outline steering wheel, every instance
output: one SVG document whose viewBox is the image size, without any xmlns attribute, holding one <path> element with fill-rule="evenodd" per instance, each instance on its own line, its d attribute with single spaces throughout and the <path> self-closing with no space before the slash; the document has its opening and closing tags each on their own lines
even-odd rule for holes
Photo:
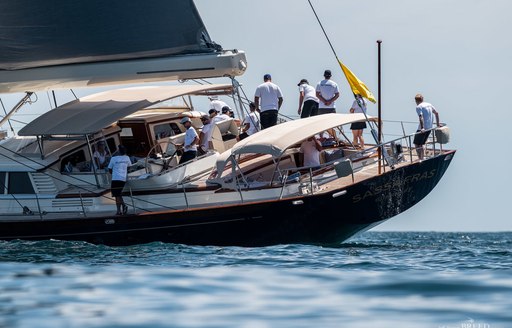
<svg viewBox="0 0 512 328">
<path fill-rule="evenodd" d="M 170 164 L 177 153 L 179 149 L 177 145 L 171 141 L 163 139 L 165 140 L 160 140 L 149 150 L 147 155 L 145 159 L 144 168 L 145 166 L 146 173 L 150 174 L 154 172 L 150 169 L 149 160 L 153 155 L 155 156 L 161 153 L 162 163 L 153 162 L 151 163 L 162 167 L 159 173 L 160 173 L 168 169 Z M 175 150 L 170 157 L 166 159 L 165 156 L 166 152 L 163 151 L 161 145 L 164 143 L 171 144 L 174 146 Z"/>
</svg>

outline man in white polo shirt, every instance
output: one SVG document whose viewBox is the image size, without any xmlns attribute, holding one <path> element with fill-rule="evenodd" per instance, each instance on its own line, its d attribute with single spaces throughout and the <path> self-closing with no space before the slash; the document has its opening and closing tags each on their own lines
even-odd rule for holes
<svg viewBox="0 0 512 328">
<path fill-rule="evenodd" d="M 415 96 L 415 101 L 417 106 L 416 109 L 419 119 L 419 125 L 414 138 L 413 142 L 415 146 L 419 160 L 423 160 L 424 156 L 424 146 L 427 141 L 431 131 L 433 127 L 433 121 L 435 116 L 436 123 L 439 128 L 440 124 L 439 114 L 433 105 L 429 103 L 425 102 L 423 97 L 420 93 Z"/>
<path fill-rule="evenodd" d="M 283 97 L 280 88 L 276 84 L 272 83 L 272 79 L 270 74 L 264 74 L 264 83 L 258 86 L 255 93 L 254 102 L 257 110 L 260 112 L 261 128 L 264 129 L 277 124 L 277 119 L 278 111 L 281 107 L 283 101 Z"/>
<path fill-rule="evenodd" d="M 324 70 L 324 79 L 317 84 L 316 89 L 316 95 L 319 100 L 318 115 L 330 113 L 335 113 L 336 111 L 335 101 L 337 100 L 340 94 L 339 91 L 338 86 L 335 82 L 330 79 L 332 74 L 330 70 Z"/>
<path fill-rule="evenodd" d="M 191 119 L 189 117 L 185 117 L 181 119 L 181 124 L 183 124 L 186 130 L 184 141 L 182 146 L 184 151 L 181 157 L 179 164 L 182 164 L 193 159 L 197 156 L 197 146 L 199 143 L 199 139 L 198 135 L 196 131 L 192 125 Z"/>
<path fill-rule="evenodd" d="M 218 96 L 214 95 L 209 97 L 210 101 L 210 109 L 214 109 L 218 112 L 221 112 L 222 107 L 227 106 L 227 104 L 223 101 L 218 99 Z"/>
</svg>

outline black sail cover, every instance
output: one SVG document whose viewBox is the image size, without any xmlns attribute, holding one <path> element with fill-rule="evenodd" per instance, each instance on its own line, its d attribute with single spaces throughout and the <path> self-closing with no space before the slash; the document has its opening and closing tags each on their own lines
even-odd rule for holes
<svg viewBox="0 0 512 328">
<path fill-rule="evenodd" d="M 122 60 L 126 59 L 158 57 L 194 53 L 206 53 L 215 51 L 216 46 L 211 40 L 192 0 L 28 0 L 0 0 L 0 70 L 13 70 L 71 64 Z"/>
</svg>

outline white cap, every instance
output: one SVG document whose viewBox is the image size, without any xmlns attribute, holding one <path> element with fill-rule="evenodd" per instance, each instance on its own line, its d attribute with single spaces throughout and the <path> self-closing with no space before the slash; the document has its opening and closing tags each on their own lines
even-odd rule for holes
<svg viewBox="0 0 512 328">
<path fill-rule="evenodd" d="M 183 117 L 180 122 L 182 124 L 183 124 L 187 122 L 191 122 L 191 119 L 188 117 Z"/>
</svg>

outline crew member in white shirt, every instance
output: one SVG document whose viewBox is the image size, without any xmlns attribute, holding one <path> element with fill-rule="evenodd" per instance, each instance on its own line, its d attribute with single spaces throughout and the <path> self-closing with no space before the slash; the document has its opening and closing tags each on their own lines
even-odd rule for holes
<svg viewBox="0 0 512 328">
<path fill-rule="evenodd" d="M 256 110 L 256 105 L 252 102 L 251 101 L 249 105 L 250 111 L 249 115 L 245 116 L 245 117 L 242 123 L 242 132 L 239 136 L 239 140 L 243 140 L 247 137 L 256 133 L 260 130 L 260 118 L 259 114 Z"/>
<path fill-rule="evenodd" d="M 197 146 L 199 142 L 199 138 L 196 131 L 192 125 L 191 119 L 189 117 L 185 117 L 181 119 L 181 124 L 183 124 L 186 129 L 185 139 L 182 146 L 184 151 L 183 155 L 181 157 L 179 164 L 182 164 L 193 159 L 197 156 Z"/>
<path fill-rule="evenodd" d="M 210 109 L 208 113 L 209 113 L 210 119 L 212 124 L 214 124 L 220 122 L 224 120 L 226 120 L 226 115 L 224 116 L 219 115 L 219 111 L 218 113 L 215 109 Z"/>
<path fill-rule="evenodd" d="M 350 128 L 353 134 L 353 146 L 358 148 L 364 149 L 364 143 L 363 131 L 367 126 L 365 121 L 361 122 L 355 122 L 351 124 Z M 356 95 L 356 98 L 353 103 L 350 109 L 350 113 L 366 113 L 367 103 L 364 98 L 359 95 Z"/>
<path fill-rule="evenodd" d="M 227 106 L 227 104 L 223 101 L 217 98 L 219 97 L 215 95 L 209 97 L 210 101 L 210 105 L 209 109 L 214 109 L 218 112 L 221 112 L 221 109 L 225 106 Z"/>
<path fill-rule="evenodd" d="M 117 215 L 122 215 L 127 214 L 128 208 L 124 201 L 122 197 L 122 191 L 126 182 L 127 176 L 128 167 L 132 164 L 129 157 L 126 154 L 126 149 L 123 145 L 119 145 L 117 155 L 112 157 L 108 165 L 109 172 L 112 174 L 111 185 L 111 191 L 112 195 L 115 199 L 117 210 Z"/>
<path fill-rule="evenodd" d="M 336 112 L 336 107 L 335 102 L 340 96 L 338 85 L 330 79 L 332 75 L 330 70 L 324 70 L 324 79 L 317 84 L 316 89 L 316 95 L 319 100 L 319 105 L 318 114 L 321 115 L 321 114 L 334 113 Z"/>
<path fill-rule="evenodd" d="M 203 154 L 207 153 L 210 148 L 210 143 L 213 131 L 214 124 L 211 123 L 211 118 L 207 115 L 203 115 L 201 118 L 203 125 L 202 129 L 199 135 L 199 141 L 200 139 L 199 146 L 200 144 L 198 151 L 199 151 Z"/>
<path fill-rule="evenodd" d="M 105 143 L 101 140 L 96 146 L 97 148 L 93 154 L 94 162 L 96 169 L 102 170 L 103 169 L 108 165 L 107 161 L 108 157 L 108 154 L 105 148 Z"/>
<path fill-rule="evenodd" d="M 272 83 L 272 79 L 270 74 L 265 74 L 263 78 L 264 79 L 264 83 L 258 86 L 255 93 L 254 100 L 255 105 L 260 114 L 261 122 L 261 128 L 264 129 L 277 124 L 278 112 L 283 102 L 283 96 L 280 88 L 276 84 Z"/>
<path fill-rule="evenodd" d="M 220 120 L 227 120 L 231 119 L 231 116 L 229 115 L 231 110 L 229 106 L 224 106 L 222 109 L 222 113 L 219 115 L 218 116 Z"/>
<path fill-rule="evenodd" d="M 438 128 L 440 124 L 439 114 L 433 105 L 424 101 L 422 94 L 418 94 L 415 96 L 416 108 L 416 112 L 419 118 L 419 124 L 418 129 L 413 142 L 415 146 L 419 160 L 423 160 L 424 156 L 424 146 L 430 134 L 431 130 L 433 126 L 433 120 L 435 115 L 435 117 Z"/>
<path fill-rule="evenodd" d="M 307 79 L 303 79 L 298 83 L 299 91 L 299 103 L 298 114 L 301 115 L 301 118 L 304 118 L 317 115 L 318 111 L 319 100 L 316 96 L 316 92 L 315 88 L 308 84 Z"/>
<path fill-rule="evenodd" d="M 302 162 L 304 167 L 311 167 L 315 169 L 320 167 L 320 154 L 322 147 L 320 142 L 316 136 L 312 136 L 302 142 L 300 148 L 300 152 L 302 155 L 303 160 Z"/>
</svg>

